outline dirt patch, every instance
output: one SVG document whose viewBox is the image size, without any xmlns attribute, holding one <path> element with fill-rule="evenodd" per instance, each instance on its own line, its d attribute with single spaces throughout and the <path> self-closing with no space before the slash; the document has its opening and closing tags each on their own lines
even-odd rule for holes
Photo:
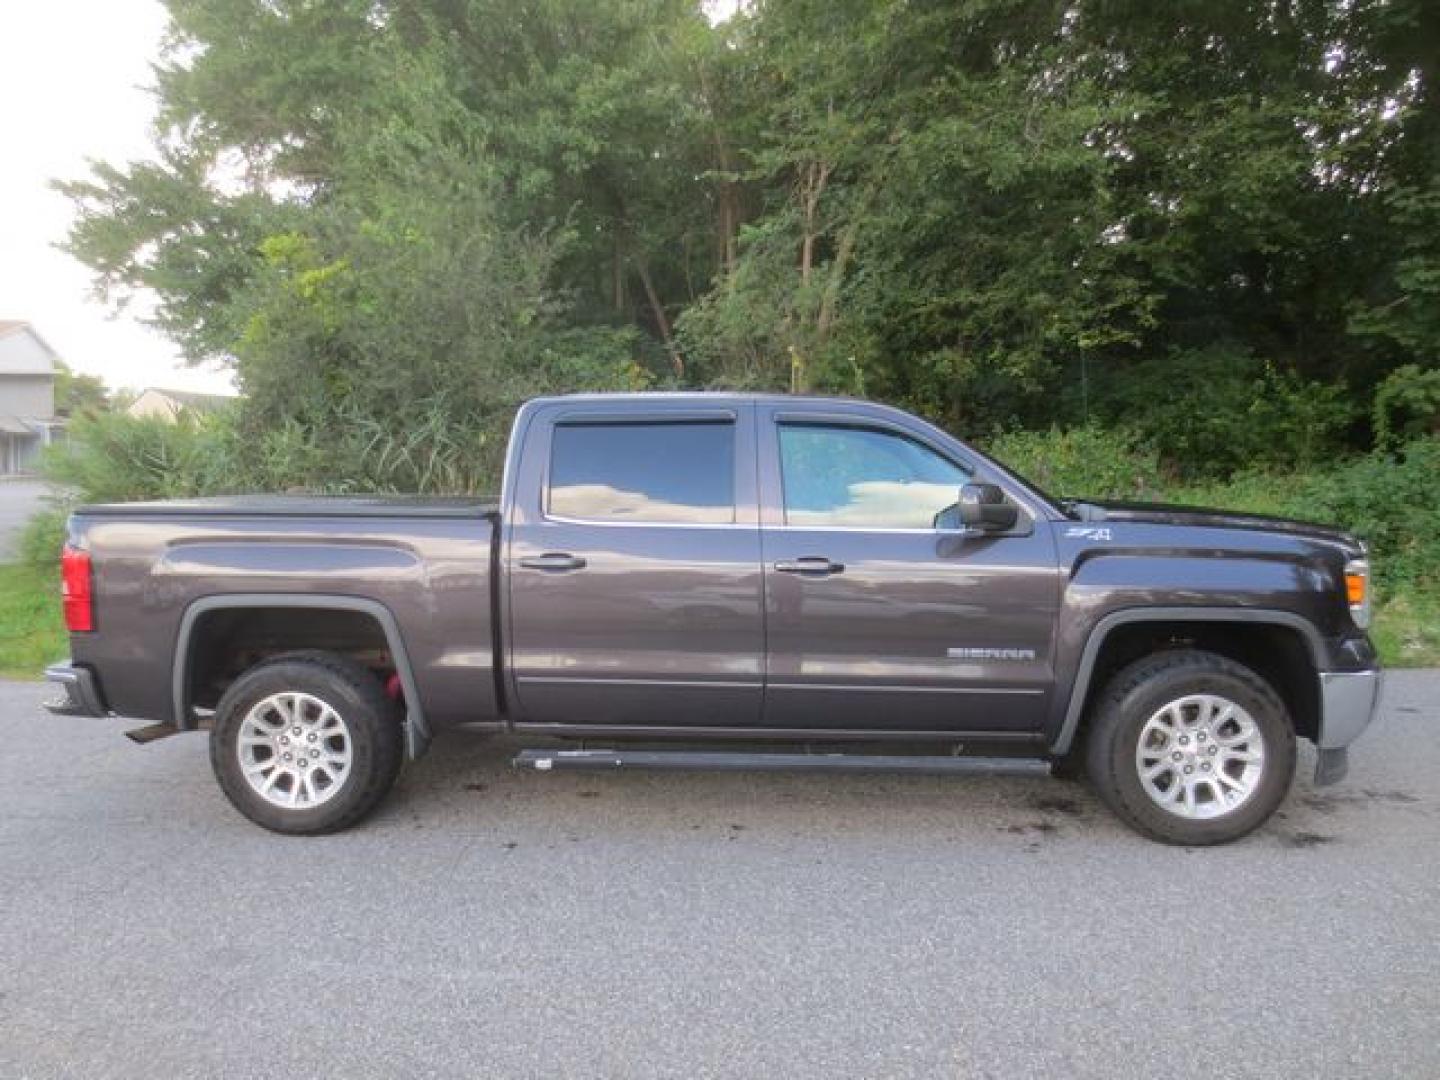
<svg viewBox="0 0 1440 1080">
<path fill-rule="evenodd" d="M 1066 797 L 1047 796 L 1031 799 L 1031 806 L 1038 811 L 1045 813 L 1052 813 L 1075 817 L 1083 816 L 1084 811 L 1081 804 L 1078 800 Z"/>
<path fill-rule="evenodd" d="M 1373 803 L 1385 803 L 1393 805 L 1413 805 L 1422 802 L 1421 798 L 1408 792 L 1393 790 L 1362 789 L 1358 791 L 1347 791 L 1316 793 L 1304 796 L 1300 801 L 1302 805 L 1323 815 L 1331 815 L 1344 808 L 1363 806 Z"/>
<path fill-rule="evenodd" d="M 1414 804 L 1422 801 L 1420 797 L 1401 791 L 1376 791 L 1367 789 L 1362 793 L 1372 800 L 1401 804 Z"/>
<path fill-rule="evenodd" d="M 1001 827 L 1000 831 L 1016 835 L 1038 834 L 1048 836 L 1059 832 L 1058 826 L 1048 821 L 1040 820 L 1032 822 Z"/>
<path fill-rule="evenodd" d="M 1304 849 L 1334 843 L 1338 838 L 1334 836 L 1305 831 L 1298 831 L 1280 835 L 1280 842 L 1287 847 L 1297 849 Z"/>
</svg>

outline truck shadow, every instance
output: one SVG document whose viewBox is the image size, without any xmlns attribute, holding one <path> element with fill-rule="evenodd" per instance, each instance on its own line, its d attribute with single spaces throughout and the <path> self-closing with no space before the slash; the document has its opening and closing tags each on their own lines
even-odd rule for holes
<svg viewBox="0 0 1440 1080">
<path fill-rule="evenodd" d="M 624 836 L 643 841 L 712 834 L 732 843 L 768 835 L 1009 843 L 1035 853 L 1077 840 L 1146 843 L 1119 823 L 1083 782 L 1017 777 L 954 777 L 888 774 L 699 772 L 669 773 L 639 771 L 537 773 L 511 767 L 519 742 L 456 732 L 437 741 L 426 758 L 409 769 L 371 827 L 451 830 L 478 836 L 541 836 L 582 844 L 587 838 Z M 1274 819 L 1243 844 L 1271 844 L 1290 850 L 1315 849 L 1342 842 L 1346 821 L 1378 810 L 1433 813 L 1427 801 L 1406 791 L 1373 791 L 1348 784 L 1317 790 L 1308 783 L 1314 756 L 1302 755 L 1296 786 Z"/>
</svg>

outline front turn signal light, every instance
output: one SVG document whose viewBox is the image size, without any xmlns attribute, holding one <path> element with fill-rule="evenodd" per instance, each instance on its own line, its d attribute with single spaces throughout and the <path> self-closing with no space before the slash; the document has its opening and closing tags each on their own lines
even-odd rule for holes
<svg viewBox="0 0 1440 1080">
<path fill-rule="evenodd" d="M 1367 559 L 1355 559 L 1347 563 L 1344 570 L 1346 595 L 1352 618 L 1356 625 L 1362 629 L 1367 628 L 1371 620 L 1370 568 Z"/>
</svg>

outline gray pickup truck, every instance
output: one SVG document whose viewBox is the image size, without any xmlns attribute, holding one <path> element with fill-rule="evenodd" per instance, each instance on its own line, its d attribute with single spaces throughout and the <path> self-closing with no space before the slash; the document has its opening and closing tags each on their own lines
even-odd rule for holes
<svg viewBox="0 0 1440 1080">
<path fill-rule="evenodd" d="M 259 497 L 80 507 L 72 517 L 61 571 L 73 659 L 46 672 L 65 691 L 50 708 L 58 714 L 144 718 L 137 741 L 208 728 L 213 768 L 228 799 L 257 824 L 286 833 L 319 833 L 352 825 L 382 800 L 405 760 L 419 757 L 437 734 L 459 726 L 506 733 L 520 742 L 516 763 L 538 769 L 676 768 L 898 770 L 968 773 L 1082 771 L 1124 821 L 1153 838 L 1186 845 L 1225 842 L 1260 826 L 1287 796 L 1300 737 L 1318 747 L 1317 784 L 1343 778 L 1348 746 L 1373 718 L 1381 678 L 1369 637 L 1370 578 L 1364 545 L 1332 528 L 1203 510 L 1057 500 L 934 426 L 894 409 L 856 400 L 720 394 L 578 395 L 530 401 L 515 418 L 500 500 Z"/>
</svg>

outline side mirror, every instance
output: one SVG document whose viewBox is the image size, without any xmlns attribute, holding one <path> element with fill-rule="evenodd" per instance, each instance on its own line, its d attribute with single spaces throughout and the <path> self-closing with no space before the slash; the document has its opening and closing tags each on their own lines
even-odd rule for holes
<svg viewBox="0 0 1440 1080">
<path fill-rule="evenodd" d="M 963 526 L 985 532 L 1002 532 L 1014 527 L 1018 518 L 1018 507 L 1006 501 L 1002 488 L 990 483 L 969 483 L 961 487 L 958 503 L 959 519 Z"/>
</svg>

